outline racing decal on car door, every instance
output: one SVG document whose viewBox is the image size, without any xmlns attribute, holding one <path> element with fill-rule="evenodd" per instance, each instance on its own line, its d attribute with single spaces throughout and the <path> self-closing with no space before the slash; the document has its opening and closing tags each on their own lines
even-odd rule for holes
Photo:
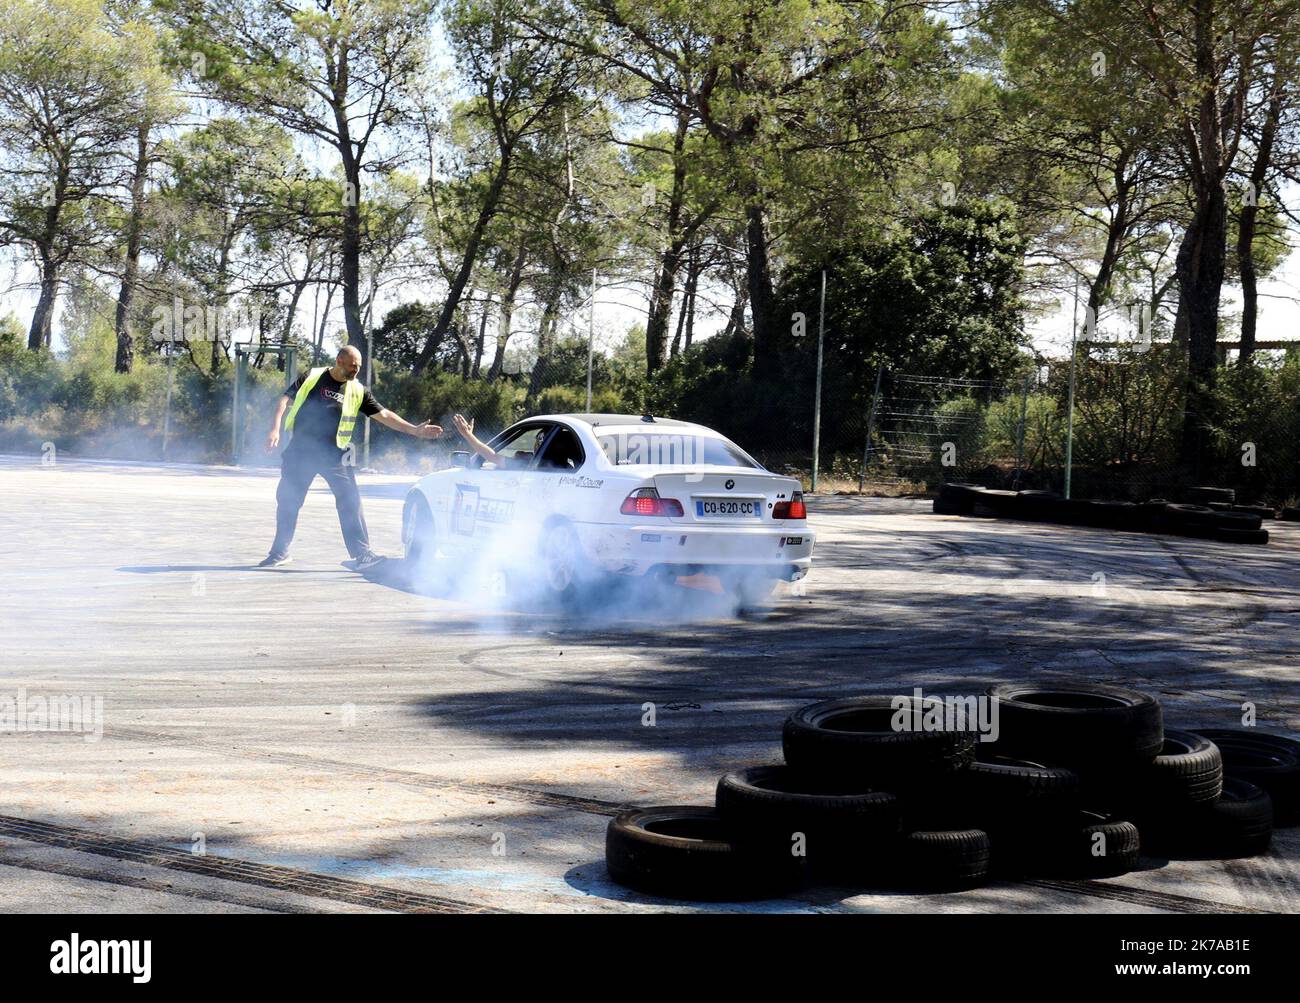
<svg viewBox="0 0 1300 1003">
<path fill-rule="evenodd" d="M 473 535 L 477 520 L 477 516 L 480 500 L 480 492 L 476 486 L 468 484 L 457 484 L 455 501 L 453 507 L 452 529 L 454 533 L 468 536 Z"/>
<path fill-rule="evenodd" d="M 453 532 L 461 535 L 472 536 L 480 524 L 499 525 L 512 523 L 514 503 L 511 499 L 482 497 L 478 487 L 470 484 L 457 484 L 452 523 Z"/>
</svg>

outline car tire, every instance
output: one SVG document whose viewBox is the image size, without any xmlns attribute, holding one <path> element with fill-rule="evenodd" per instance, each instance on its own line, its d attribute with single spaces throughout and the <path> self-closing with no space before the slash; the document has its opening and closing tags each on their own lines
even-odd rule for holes
<svg viewBox="0 0 1300 1003">
<path fill-rule="evenodd" d="M 775 853 L 789 853 L 797 834 L 802 834 L 810 867 L 818 872 L 859 875 L 873 873 L 890 841 L 898 837 L 900 825 L 900 805 L 894 794 L 820 780 L 783 765 L 769 765 L 730 772 L 720 778 L 716 790 L 716 806 L 723 819 L 734 829 L 737 841 L 761 841 Z"/>
<path fill-rule="evenodd" d="M 1213 501 L 1231 504 L 1235 502 L 1235 489 L 1203 486 L 1188 488 L 1187 493 L 1188 501 L 1197 506 L 1201 506 Z"/>
<path fill-rule="evenodd" d="M 1280 519 L 1284 521 L 1296 522 L 1300 522 L 1300 507 L 1284 507 L 1280 513 Z"/>
<path fill-rule="evenodd" d="M 971 508 L 960 503 L 948 500 L 942 497 L 937 497 L 933 500 L 932 507 L 932 512 L 935 514 L 965 516 L 971 514 Z"/>
<path fill-rule="evenodd" d="M 1216 526 L 1220 529 L 1247 530 L 1257 530 L 1261 528 L 1262 520 L 1258 514 L 1236 511 L 1218 512 L 1215 521 Z"/>
<path fill-rule="evenodd" d="M 1080 811 L 1070 823 L 1053 830 L 1040 845 L 1042 851 L 1041 868 L 1050 874 L 1073 878 L 1089 878 L 1112 877 L 1127 873 L 1137 866 L 1141 850 L 1139 829 L 1135 824 L 1102 812 Z"/>
<path fill-rule="evenodd" d="M 967 804 L 984 828 L 997 828 L 1000 823 L 1016 824 L 1047 819 L 1079 807 L 1080 778 L 1075 771 L 1015 757 L 983 753 L 982 748 L 977 748 L 975 760 L 956 777 L 957 798 Z"/>
<path fill-rule="evenodd" d="M 978 491 L 982 489 L 978 485 L 959 482 L 951 482 L 941 485 L 938 496 L 935 500 L 942 503 L 943 507 L 955 510 L 944 514 L 953 514 L 968 515 L 972 514 Z"/>
<path fill-rule="evenodd" d="M 1257 785 L 1232 777 L 1223 780 L 1222 794 L 1216 800 L 1192 806 L 1179 813 L 1151 812 L 1150 817 L 1137 819 L 1144 845 L 1151 853 L 1179 858 L 1231 859 L 1258 855 L 1267 851 L 1271 842 L 1273 823 L 1273 803 L 1267 792 Z"/>
<path fill-rule="evenodd" d="M 583 571 L 583 555 L 580 542 L 571 524 L 565 521 L 551 523 L 544 531 L 539 546 L 540 580 L 542 590 L 546 597 L 565 607 L 575 603 L 587 578 Z"/>
<path fill-rule="evenodd" d="M 802 874 L 802 859 L 789 852 L 775 855 L 758 852 L 734 839 L 732 830 L 715 808 L 698 806 L 665 806 L 627 810 L 613 818 L 606 829 L 606 866 L 611 879 L 621 885 L 650 894 L 673 898 L 712 901 L 760 898 L 778 894 L 798 884 Z"/>
<path fill-rule="evenodd" d="M 408 577 L 415 584 L 432 582 L 436 568 L 436 540 L 433 516 L 423 495 L 411 494 L 404 504 L 402 522 L 402 535 L 404 547 L 404 561 Z"/>
<path fill-rule="evenodd" d="M 1009 755 L 1090 772 L 1124 769 L 1153 759 L 1161 750 L 1164 739 L 1160 704 L 1151 695 L 1117 687 L 1089 684 L 1015 684 L 992 686 L 987 692 L 997 703 L 999 730 L 998 746 Z"/>
<path fill-rule="evenodd" d="M 973 730 L 894 730 L 895 700 L 906 700 L 907 724 L 912 722 L 911 711 L 917 709 L 912 697 L 871 696 L 825 701 L 798 709 L 786 720 L 783 729 L 783 747 L 786 764 L 815 777 L 868 785 L 890 790 L 890 784 L 907 784 L 943 776 L 965 767 L 973 758 L 976 735 Z M 920 712 L 943 704 L 932 698 L 922 698 Z"/>
<path fill-rule="evenodd" d="M 1017 515 L 1019 507 L 1018 492 L 999 489 L 981 488 L 975 491 L 973 514 L 977 516 L 1001 518 L 1013 518 Z"/>
<path fill-rule="evenodd" d="M 1195 733 L 1215 743 L 1221 751 L 1225 775 L 1247 781 L 1265 789 L 1273 800 L 1274 826 L 1287 827 L 1300 824 L 1300 742 L 1251 729 L 1196 729 Z"/>
<path fill-rule="evenodd" d="M 1261 519 L 1276 520 L 1278 516 L 1277 510 L 1267 506 L 1255 505 L 1234 505 L 1231 509 L 1231 513 L 1245 514 L 1257 516 Z"/>
<path fill-rule="evenodd" d="M 909 890 L 924 891 L 956 890 L 978 886 L 988 879 L 992 857 L 990 837 L 985 831 L 972 828 L 955 829 L 921 829 L 909 832 L 900 839 L 896 872 L 892 876 L 891 883 Z"/>
<path fill-rule="evenodd" d="M 1211 740 L 1191 732 L 1166 730 L 1161 751 L 1150 763 L 1138 769 L 1125 784 L 1130 805 L 1147 809 L 1177 812 L 1198 804 L 1208 803 L 1217 800 L 1223 788 L 1223 760 L 1219 749 Z"/>
<path fill-rule="evenodd" d="M 1250 529 L 1220 528 L 1214 532 L 1214 538 L 1223 542 L 1254 545 L 1264 545 L 1268 543 L 1270 538 L 1269 531 L 1264 529 Z"/>
</svg>

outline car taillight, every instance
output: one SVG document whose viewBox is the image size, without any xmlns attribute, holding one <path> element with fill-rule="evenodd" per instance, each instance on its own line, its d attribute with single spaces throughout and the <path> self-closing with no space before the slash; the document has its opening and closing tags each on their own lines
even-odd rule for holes
<svg viewBox="0 0 1300 1003">
<path fill-rule="evenodd" d="M 794 492 L 790 501 L 776 503 L 773 508 L 773 519 L 806 519 L 806 510 L 801 491 Z"/>
<path fill-rule="evenodd" d="M 659 517 L 681 517 L 683 513 L 682 505 L 678 500 L 667 498 L 660 498 L 655 488 L 642 488 L 634 491 L 623 502 L 620 509 L 622 514 L 629 515 Z"/>
</svg>

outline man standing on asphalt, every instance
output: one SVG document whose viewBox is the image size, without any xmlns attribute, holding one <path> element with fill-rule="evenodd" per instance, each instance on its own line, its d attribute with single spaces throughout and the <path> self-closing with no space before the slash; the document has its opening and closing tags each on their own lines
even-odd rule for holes
<svg viewBox="0 0 1300 1003">
<path fill-rule="evenodd" d="M 334 367 L 313 368 L 296 380 L 279 400 L 267 442 L 268 453 L 279 445 L 281 422 L 288 410 L 284 428 L 294 434 L 282 457 L 282 471 L 277 490 L 276 535 L 269 554 L 257 567 L 273 567 L 287 563 L 299 512 L 314 477 L 320 473 L 333 492 L 343 537 L 351 559 L 343 564 L 360 572 L 385 559 L 371 551 L 356 480 L 351 438 L 360 413 L 372 417 L 388 428 L 428 440 L 442 435 L 442 427 L 428 423 L 416 426 L 378 404 L 371 392 L 356 379 L 361 367 L 361 354 L 351 345 L 340 349 Z"/>
</svg>

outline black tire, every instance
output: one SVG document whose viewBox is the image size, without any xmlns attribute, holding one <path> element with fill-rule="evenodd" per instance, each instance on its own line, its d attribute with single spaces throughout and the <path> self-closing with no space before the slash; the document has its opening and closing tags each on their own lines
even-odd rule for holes
<svg viewBox="0 0 1300 1003">
<path fill-rule="evenodd" d="M 1138 819 L 1144 844 L 1150 852 L 1173 857 L 1227 859 L 1252 856 L 1266 852 L 1271 842 L 1273 823 L 1273 803 L 1267 792 L 1262 788 L 1243 780 L 1229 777 L 1224 780 L 1221 796 L 1214 801 L 1192 806 L 1179 813 L 1152 813 L 1149 819 Z"/>
<path fill-rule="evenodd" d="M 1097 772 L 1121 769 L 1152 760 L 1161 750 L 1164 739 L 1160 704 L 1150 695 L 1117 687 L 1081 683 L 1040 685 L 1019 683 L 994 686 L 987 691 L 997 702 L 1000 750 L 1034 761 Z"/>
<path fill-rule="evenodd" d="M 721 777 L 716 788 L 717 810 L 734 832 L 737 841 L 756 842 L 776 853 L 789 853 L 800 833 L 809 865 L 821 873 L 836 873 L 854 876 L 875 873 L 890 841 L 896 839 L 900 828 L 900 806 L 894 794 L 826 783 L 781 764 L 731 772 Z"/>
<path fill-rule="evenodd" d="M 1264 529 L 1248 529 L 1220 528 L 1214 532 L 1214 538 L 1220 541 L 1239 544 L 1262 545 L 1267 544 L 1270 538 L 1269 531 Z"/>
<path fill-rule="evenodd" d="M 1190 529 L 1216 527 L 1219 514 L 1206 506 L 1190 504 L 1171 504 L 1165 506 L 1163 519 L 1173 532 L 1183 534 Z"/>
<path fill-rule="evenodd" d="M 1282 521 L 1300 522 L 1300 507 L 1285 507 L 1281 510 L 1280 517 Z"/>
<path fill-rule="evenodd" d="M 606 833 L 606 865 L 612 881 L 649 894 L 674 898 L 707 900 L 740 900 L 775 895 L 798 884 L 802 866 L 801 859 L 787 852 L 784 856 L 760 853 L 733 840 L 729 827 L 714 808 L 695 806 L 669 806 L 623 811 L 609 823 Z"/>
<path fill-rule="evenodd" d="M 973 514 L 977 516 L 1004 518 L 1014 518 L 1018 510 L 1018 494 L 1014 491 L 997 489 L 981 488 L 975 492 Z"/>
<path fill-rule="evenodd" d="M 982 749 L 977 749 L 976 760 L 957 776 L 956 783 L 962 798 L 987 826 L 996 828 L 1000 819 L 1019 824 L 1024 821 L 1050 817 L 1057 813 L 1078 808 L 1077 800 L 1080 788 L 1080 779 L 1077 773 L 1068 769 L 1008 756 L 982 754 Z"/>
<path fill-rule="evenodd" d="M 1152 762 L 1138 769 L 1128 783 L 1128 805 L 1156 812 L 1176 812 L 1217 800 L 1223 788 L 1223 761 L 1218 747 L 1210 740 L 1194 733 L 1166 729 L 1162 749 Z"/>
<path fill-rule="evenodd" d="M 786 763 L 798 770 L 822 780 L 853 783 L 889 790 L 892 784 L 914 784 L 964 768 L 973 758 L 976 735 L 973 730 L 923 730 L 900 730 L 892 728 L 897 700 L 906 726 L 914 726 L 913 711 L 925 712 L 944 703 L 933 698 L 923 698 L 919 708 L 912 697 L 869 696 L 826 701 L 801 708 L 789 717 L 783 726 L 783 749 Z"/>
<path fill-rule="evenodd" d="M 405 572 L 413 585 L 431 585 L 436 569 L 436 554 L 435 525 L 428 504 L 423 495 L 412 492 L 404 503 L 402 526 Z"/>
<path fill-rule="evenodd" d="M 1273 520 L 1277 519 L 1278 514 L 1277 510 L 1267 506 L 1255 505 L 1234 505 L 1231 510 L 1233 513 L 1254 515 L 1262 520 L 1265 519 Z"/>
<path fill-rule="evenodd" d="M 954 507 L 959 510 L 950 514 L 971 515 L 976 499 L 976 493 L 981 489 L 978 485 L 956 482 L 942 484 L 936 501 L 941 501 L 945 507 Z"/>
<path fill-rule="evenodd" d="M 1122 501 L 1092 501 L 1089 513 L 1089 524 L 1100 528 L 1119 529 L 1131 529 L 1135 524 L 1136 507 L 1132 502 Z"/>
<path fill-rule="evenodd" d="M 1237 511 L 1217 513 L 1215 521 L 1216 526 L 1221 529 L 1244 530 L 1257 530 L 1261 528 L 1261 518 L 1256 514 Z"/>
<path fill-rule="evenodd" d="M 1040 844 L 1043 854 L 1041 861 L 1044 871 L 1066 877 L 1091 878 L 1118 876 L 1135 869 L 1140 855 L 1140 837 L 1137 825 L 1100 812 L 1080 811 L 1072 823 L 1055 830 Z"/>
<path fill-rule="evenodd" d="M 932 509 L 933 513 L 937 514 L 965 516 L 971 514 L 971 507 L 958 502 L 953 502 L 942 497 L 938 497 L 933 500 Z"/>
<path fill-rule="evenodd" d="M 1287 827 L 1300 824 L 1300 743 L 1286 738 L 1250 729 L 1197 729 L 1195 733 L 1214 742 L 1220 748 L 1226 776 L 1244 780 L 1266 790 L 1272 799 L 1275 827 Z"/>
<path fill-rule="evenodd" d="M 1165 518 L 1165 509 L 1168 503 L 1162 499 L 1155 499 L 1135 505 L 1134 524 L 1143 531 L 1152 532 L 1164 532 Z"/>
<path fill-rule="evenodd" d="M 911 831 L 900 839 L 897 873 L 892 876 L 891 884 L 908 889 L 923 891 L 954 890 L 978 886 L 987 880 L 991 862 L 991 844 L 988 834 L 978 829 L 922 830 Z"/>
<path fill-rule="evenodd" d="M 1187 490 L 1186 495 L 1190 503 L 1200 506 L 1212 501 L 1219 502 L 1225 502 L 1230 504 L 1235 502 L 1235 490 L 1230 488 L 1224 488 L 1203 486 L 1205 487 L 1192 487 Z"/>
<path fill-rule="evenodd" d="M 1018 505 L 1020 518 L 1032 521 L 1052 521 L 1056 519 L 1061 496 L 1055 492 L 1043 490 L 1023 490 L 1018 492 Z"/>
</svg>

